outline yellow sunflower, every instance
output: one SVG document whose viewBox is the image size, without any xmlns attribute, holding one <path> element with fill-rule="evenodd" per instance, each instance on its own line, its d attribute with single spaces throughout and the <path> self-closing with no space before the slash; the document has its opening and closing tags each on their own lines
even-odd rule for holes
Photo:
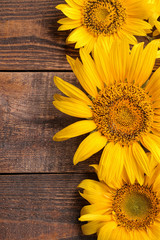
<svg viewBox="0 0 160 240">
<path fill-rule="evenodd" d="M 77 57 L 76 61 L 68 56 L 68 60 L 81 85 L 89 95 L 89 96 L 76 87 L 68 83 L 57 77 L 55 77 L 54 81 L 56 85 L 67 97 L 56 94 L 53 103 L 55 107 L 64 113 L 79 118 L 85 119 L 72 124 L 55 134 L 52 140 L 59 141 L 63 141 L 86 133 L 91 132 L 80 144 L 74 156 L 73 160 L 74 164 L 85 160 L 97 152 L 104 148 L 100 161 L 100 167 L 101 175 L 105 176 L 106 181 L 110 181 L 111 179 L 120 177 L 124 166 L 133 182 L 137 174 L 140 178 L 143 173 L 149 174 L 148 166 L 149 161 L 145 152 L 143 146 L 154 155 L 158 163 L 160 160 L 160 67 L 150 78 L 155 61 L 158 45 L 158 41 L 151 41 L 143 50 L 143 43 L 136 44 L 130 52 L 128 43 L 114 43 L 110 51 L 107 50 L 107 45 L 97 45 L 94 52 L 94 60 L 84 49 L 80 49 L 80 54 L 83 64 Z"/>
<path fill-rule="evenodd" d="M 80 221 L 88 221 L 88 223 L 82 225 L 82 230 L 85 235 L 89 235 L 97 233 L 98 237 L 98 240 L 156 240 L 160 239 L 160 169 L 160 165 L 156 168 L 152 168 L 150 177 L 143 176 L 143 181 L 140 185 L 138 181 L 131 183 L 126 173 L 123 174 L 123 180 L 117 181 L 115 186 L 110 186 L 103 182 L 92 180 L 87 179 L 82 181 L 78 187 L 84 190 L 80 193 L 90 204 L 82 208 L 81 213 Z"/>
<path fill-rule="evenodd" d="M 67 38 L 66 42 L 69 44 L 76 43 L 75 48 L 80 48 L 85 46 L 89 52 L 93 49 L 98 40 L 106 41 L 109 46 L 114 40 L 121 39 L 125 39 L 129 41 L 129 43 L 134 44 L 137 42 L 135 37 L 132 35 L 142 36 L 146 36 L 146 30 L 151 29 L 151 25 L 143 19 L 148 19 L 151 14 L 152 4 L 145 0 L 65 0 L 67 4 L 59 4 L 56 8 L 62 11 L 67 17 L 58 21 L 61 25 L 58 30 L 67 30 L 74 29 Z"/>
<path fill-rule="evenodd" d="M 158 18 L 160 17 L 160 0 L 148 0 L 149 2 L 150 3 L 154 6 L 152 7 L 153 11 L 150 17 L 149 18 L 149 22 L 153 28 L 154 25 L 156 28 L 157 29 L 153 32 L 153 36 L 159 35 L 160 33 L 160 22 Z"/>
</svg>

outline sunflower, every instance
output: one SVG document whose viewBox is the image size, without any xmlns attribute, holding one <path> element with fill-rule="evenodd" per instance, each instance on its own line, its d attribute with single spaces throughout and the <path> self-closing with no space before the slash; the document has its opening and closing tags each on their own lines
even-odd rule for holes
<svg viewBox="0 0 160 240">
<path fill-rule="evenodd" d="M 85 46 L 89 52 L 93 49 L 98 40 L 106 41 L 109 46 L 114 40 L 121 39 L 125 39 L 129 41 L 129 43 L 134 44 L 137 42 L 135 37 L 133 35 L 141 36 L 145 36 L 147 30 L 151 29 L 151 25 L 143 19 L 148 19 L 151 14 L 152 4 L 145 0 L 84 0 L 66 0 L 66 4 L 59 4 L 56 8 L 62 11 L 66 16 L 66 18 L 60 19 L 58 23 L 62 24 L 58 30 L 67 30 L 74 29 L 67 38 L 66 42 L 69 44 L 76 43 L 75 48 L 80 48 Z"/>
<path fill-rule="evenodd" d="M 82 230 L 85 235 L 89 235 L 97 233 L 98 237 L 98 240 L 154 240 L 160 239 L 160 173 L 160 165 L 155 168 L 151 167 L 151 173 L 150 177 L 143 175 L 143 181 L 141 184 L 136 180 L 135 182 L 131 183 L 128 175 L 124 172 L 121 180 L 117 181 L 112 187 L 101 181 L 90 180 L 88 179 L 82 181 L 78 187 L 82 189 L 81 196 L 87 200 L 90 204 L 82 208 L 81 213 L 80 221 L 88 221 L 88 223 L 82 225 Z M 155 166 L 154 159 L 152 163 L 153 156 L 151 158 L 151 166 Z"/>
<path fill-rule="evenodd" d="M 85 160 L 97 152 L 104 148 L 100 161 L 100 166 L 101 176 L 105 176 L 106 181 L 110 181 L 111 179 L 120 177 L 124 166 L 133 183 L 137 174 L 140 179 L 143 172 L 150 174 L 148 169 L 149 161 L 144 149 L 145 148 L 152 153 L 156 160 L 160 163 L 160 67 L 150 78 L 155 61 L 158 45 L 158 41 L 152 41 L 143 50 L 143 43 L 136 44 L 130 52 L 128 43 L 124 42 L 114 44 L 110 50 L 107 49 L 107 44 L 97 45 L 94 52 L 94 60 L 84 49 L 80 49 L 80 54 L 83 64 L 77 57 L 76 61 L 68 56 L 68 60 L 74 72 L 82 86 L 88 94 L 88 96 L 82 91 L 74 86 L 57 77 L 54 78 L 55 85 L 67 96 L 62 96 L 59 94 L 55 94 L 53 103 L 55 107 L 64 113 L 76 117 L 83 119 L 74 123 L 63 129 L 54 135 L 53 141 L 62 141 L 84 134 L 91 132 L 80 144 L 74 156 L 73 160 L 74 164 Z"/>
<path fill-rule="evenodd" d="M 154 25 L 156 28 L 157 29 L 153 32 L 153 36 L 159 35 L 160 33 L 160 21 L 158 19 L 160 16 L 160 0 L 149 0 L 149 4 L 150 3 L 154 6 L 152 7 L 153 11 L 150 17 L 149 18 L 149 22 L 153 28 Z"/>
</svg>

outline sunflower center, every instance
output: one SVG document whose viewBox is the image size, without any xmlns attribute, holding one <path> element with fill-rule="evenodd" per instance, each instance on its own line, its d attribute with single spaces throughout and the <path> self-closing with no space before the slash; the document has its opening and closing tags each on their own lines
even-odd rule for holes
<svg viewBox="0 0 160 240">
<path fill-rule="evenodd" d="M 112 87 L 107 87 L 102 91 L 99 92 L 99 94 L 95 100 L 93 100 L 93 119 L 97 126 L 98 131 L 108 139 L 108 141 L 113 141 L 114 143 L 118 142 L 123 145 L 127 145 L 139 140 L 142 134 L 149 132 L 153 121 L 153 110 L 151 104 L 150 98 L 149 97 L 142 88 L 132 85 L 129 86 L 127 83 L 122 83 L 120 84 L 110 86 Z"/>
<path fill-rule="evenodd" d="M 100 21 L 104 21 L 108 15 L 109 14 L 107 10 L 108 9 L 103 8 L 99 8 L 99 10 L 98 8 L 96 12 L 95 10 L 96 16 L 96 18 L 100 20 Z"/>
<path fill-rule="evenodd" d="M 141 217 L 146 216 L 146 212 L 147 214 L 150 208 L 150 203 L 151 205 L 150 199 L 145 196 L 147 195 L 140 194 L 136 192 L 132 192 L 134 193 L 128 194 L 129 195 L 125 197 L 122 207 L 123 211 L 127 213 L 128 217 L 135 219 Z"/>
<path fill-rule="evenodd" d="M 83 23 L 86 28 L 95 35 L 99 35 L 101 34 L 106 35 L 110 35 L 117 32 L 120 27 L 124 24 L 126 18 L 126 14 L 125 9 L 122 5 L 120 1 L 116 0 L 87 0 L 85 6 L 84 5 L 83 16 Z"/>
<path fill-rule="evenodd" d="M 129 230 L 138 230 L 145 229 L 153 223 L 159 211 L 158 208 L 159 203 L 158 199 L 155 194 L 151 189 L 146 186 L 141 186 L 137 184 L 132 185 L 124 184 L 121 189 L 118 189 L 114 197 L 112 206 L 113 208 L 113 215 L 118 225 L 119 226 L 124 227 Z"/>
</svg>

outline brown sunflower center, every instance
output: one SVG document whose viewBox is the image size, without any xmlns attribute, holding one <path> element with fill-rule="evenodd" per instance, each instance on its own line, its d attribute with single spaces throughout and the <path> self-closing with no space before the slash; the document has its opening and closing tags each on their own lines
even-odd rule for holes
<svg viewBox="0 0 160 240">
<path fill-rule="evenodd" d="M 113 215 L 118 225 L 119 226 L 124 227 L 129 230 L 137 230 L 146 229 L 146 227 L 150 226 L 154 221 L 159 212 L 158 207 L 159 203 L 158 199 L 155 194 L 151 189 L 146 186 L 140 186 L 139 184 L 129 185 L 125 184 L 121 189 L 118 189 L 114 197 L 112 206 L 113 208 Z"/>
<path fill-rule="evenodd" d="M 83 23 L 86 28 L 95 35 L 103 34 L 104 35 L 110 35 L 118 31 L 118 30 L 123 24 L 125 22 L 126 16 L 125 8 L 122 5 L 120 1 L 116 0 L 87 0 L 83 12 Z"/>
<path fill-rule="evenodd" d="M 153 121 L 153 110 L 151 104 L 150 98 L 149 97 L 142 88 L 132 85 L 128 86 L 130 85 L 122 83 L 109 87 L 106 87 L 103 91 L 99 92 L 98 96 L 93 102 L 93 119 L 97 126 L 98 131 L 108 139 L 108 141 L 118 142 L 123 145 L 127 145 L 136 141 L 140 139 L 142 133 L 146 133 L 149 132 Z"/>
<path fill-rule="evenodd" d="M 114 143 L 118 142 L 123 145 L 127 145 L 136 141 L 140 139 L 142 133 L 146 133 L 149 132 L 153 121 L 153 110 L 151 104 L 150 98 L 149 97 L 142 88 L 133 85 L 121 84 L 114 85 L 110 87 L 106 87 L 103 91 L 99 92 L 98 96 L 93 102 L 93 119 L 97 126 L 98 131 L 108 139 L 108 141 L 113 141 Z"/>
</svg>

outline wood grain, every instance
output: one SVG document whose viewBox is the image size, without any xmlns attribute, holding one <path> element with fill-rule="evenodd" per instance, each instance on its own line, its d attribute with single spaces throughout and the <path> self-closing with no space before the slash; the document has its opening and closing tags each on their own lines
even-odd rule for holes
<svg viewBox="0 0 160 240">
<path fill-rule="evenodd" d="M 0 110 L 1 114 L 0 123 L 0 168 L 2 173 L 29 172 L 74 172 L 91 171 L 88 165 L 94 162 L 98 162 L 101 153 L 95 155 L 92 159 L 78 164 L 77 166 L 73 166 L 72 159 L 77 147 L 84 138 L 84 136 L 75 138 L 62 142 L 53 142 L 52 137 L 56 132 L 72 123 L 77 121 L 77 118 L 66 115 L 55 109 L 52 103 L 53 99 L 53 94 L 60 92 L 54 85 L 53 80 L 54 73 L 42 73 L 0 73 Z M 71 83 L 78 85 L 75 77 L 73 73 L 56 73 L 57 76 L 61 77 Z"/>
<path fill-rule="evenodd" d="M 0 3 L 1 8 L 0 9 L 0 70 L 59 70 L 63 70 L 70 69 L 67 63 L 66 58 L 66 54 L 73 56 L 78 56 L 78 51 L 74 50 L 73 46 L 66 46 L 65 42 L 68 32 L 57 32 L 58 25 L 56 21 L 64 15 L 59 10 L 55 9 L 56 5 L 64 2 L 61 0 L 23 0 L 15 1 L 17 0 L 5 1 L 1 0 Z"/>
<path fill-rule="evenodd" d="M 83 236 L 80 227 L 81 223 L 78 220 L 81 208 L 88 203 L 83 199 L 80 196 L 77 189 L 77 185 L 85 178 L 95 179 L 95 174 L 90 175 L 80 174 L 41 174 L 27 175 L 0 175 L 0 217 L 1 215 L 0 224 L 0 239 L 3 240 L 73 240 L 96 240 L 96 236 Z"/>
<path fill-rule="evenodd" d="M 59 25 L 56 21 L 64 17 L 61 11 L 57 10 L 55 6 L 61 3 L 66 3 L 62 0 L 17 0 L 19 1 L 13 0 L 8 1 L 0 0 L 0 70 L 66 70 L 70 70 L 70 67 L 67 63 L 66 58 L 66 54 L 74 57 L 78 56 L 78 50 L 74 50 L 74 45 L 66 45 L 65 41 L 70 31 L 66 31 L 58 32 L 57 30 Z M 159 59 L 155 65 L 160 66 L 160 60 Z M 144 40 L 141 37 L 140 40 Z"/>
</svg>

